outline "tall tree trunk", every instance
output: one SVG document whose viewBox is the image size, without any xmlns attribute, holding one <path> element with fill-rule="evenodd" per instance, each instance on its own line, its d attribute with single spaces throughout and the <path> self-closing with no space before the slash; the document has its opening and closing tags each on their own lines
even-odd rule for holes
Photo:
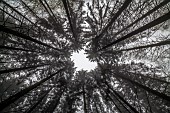
<svg viewBox="0 0 170 113">
<path fill-rule="evenodd" d="M 123 108 L 129 113 L 133 112 L 132 111 L 128 109 L 127 105 L 124 103 L 117 97 L 113 94 L 112 94 L 116 100 L 120 103 L 120 106 L 121 104 Z M 125 105 L 126 105 L 126 106 L 125 107 Z"/>
<path fill-rule="evenodd" d="M 18 14 L 28 21 L 32 24 L 36 26 L 33 22 L 26 17 L 14 8 L 9 4 L 7 3 L 3 0 L 1 0 L 1 2 L 10 8 Z"/>
<path fill-rule="evenodd" d="M 122 112 L 119 107 L 115 102 L 108 92 L 106 90 L 105 92 L 108 97 L 113 103 L 118 111 L 121 113 L 122 113 Z M 126 110 L 130 113 L 128 109 L 124 106 Z M 119 101 L 118 98 L 117 100 Z M 122 102 L 121 104 L 123 105 Z"/>
<path fill-rule="evenodd" d="M 82 86 L 83 92 L 83 97 L 84 107 L 83 105 L 84 109 L 84 113 L 87 113 L 87 109 L 86 105 L 87 107 L 86 102 L 86 97 L 85 86 L 84 85 Z"/>
<path fill-rule="evenodd" d="M 53 113 L 55 109 L 59 103 L 62 96 L 65 90 L 65 88 L 67 86 L 63 86 L 64 88 L 64 89 L 61 88 L 55 96 L 53 100 L 51 101 L 49 107 L 48 105 L 47 109 L 45 109 L 44 113 Z"/>
<path fill-rule="evenodd" d="M 152 93 L 152 94 L 157 96 L 165 100 L 170 101 L 170 96 L 168 96 L 155 90 L 151 89 L 148 87 L 143 85 L 128 78 L 123 75 L 121 75 L 120 73 L 114 76 L 117 78 L 122 78 L 120 79 L 126 80 L 139 87 L 145 90 L 150 93 Z"/>
<path fill-rule="evenodd" d="M 128 113 L 131 113 L 131 111 L 118 99 L 110 90 L 106 91 L 103 86 L 102 87 L 98 81 L 96 81 L 99 86 L 99 88 L 100 88 L 107 94 L 105 95 L 109 95 L 108 96 L 112 101 L 114 104 L 114 101 L 109 94 L 110 93 L 114 96 L 117 101 L 126 109 L 127 112 L 128 110 Z M 115 108 L 117 108 L 120 113 L 121 113 L 121 111 L 117 105 L 116 104 L 114 105 L 118 107 Z M 108 89 L 112 88 L 109 86 L 109 87 L 107 85 Z M 109 83 L 105 82 L 106 85 Z M 129 106 L 132 106 L 129 104 L 128 102 Z M 129 107 L 132 108 L 133 109 L 133 107 Z M 136 111 L 138 110 L 134 110 L 135 111 Z M 139 112 L 135 112 L 137 113 Z M 108 91 L 109 91 L 109 92 L 108 93 Z M 126 104 L 126 103 L 125 102 L 125 104 Z M 127 104 L 127 106 L 128 106 L 128 105 Z M 135 108 L 134 107 L 134 109 L 135 109 Z M 132 111 L 133 111 L 133 110 L 132 110 Z"/>
<path fill-rule="evenodd" d="M 70 27 L 73 34 L 74 39 L 75 37 L 75 42 L 77 42 L 77 37 L 75 32 L 73 26 L 70 14 L 68 6 L 69 5 L 69 1 L 67 0 L 62 0 L 64 6 L 67 16 L 67 17 L 69 21 Z"/>
<path fill-rule="evenodd" d="M 50 88 L 49 90 L 45 91 L 47 92 L 43 94 L 36 103 L 32 105 L 29 109 L 24 112 L 25 113 L 31 113 L 42 101 L 48 94 L 51 90 Z"/>
<path fill-rule="evenodd" d="M 146 30 L 159 24 L 169 19 L 170 19 L 170 12 L 169 12 L 164 15 L 160 17 L 145 25 L 141 27 L 134 31 L 133 31 L 130 33 L 116 40 L 109 44 L 98 50 L 99 51 L 101 51 L 113 45 L 122 41 L 135 35 Z"/>
<path fill-rule="evenodd" d="M 40 45 L 44 45 L 43 46 L 51 48 L 58 51 L 62 51 L 58 49 L 51 46 L 47 44 L 37 40 L 31 37 L 21 33 L 17 31 L 15 31 L 6 27 L 2 25 L 0 25 L 0 31 L 2 31 L 6 33 L 11 34 L 24 39 L 27 40 L 31 41 Z"/>
<path fill-rule="evenodd" d="M 145 93 L 148 105 L 150 113 L 153 113 L 152 109 L 152 105 L 151 107 L 149 99 L 147 92 L 145 90 Z"/>
<path fill-rule="evenodd" d="M 170 82 L 156 78 L 154 78 L 150 76 L 146 76 L 142 74 L 138 74 L 130 72 L 130 73 L 135 74 L 138 76 L 140 76 L 144 78 L 146 78 L 157 81 L 163 83 L 170 84 Z"/>
<path fill-rule="evenodd" d="M 28 93 L 32 90 L 41 85 L 41 84 L 55 76 L 57 74 L 63 71 L 65 68 L 63 68 L 61 69 L 55 73 L 50 75 L 50 76 L 47 77 L 38 82 L 33 85 L 28 87 L 13 95 L 2 101 L 0 104 L 1 108 L 0 106 L 0 111 L 1 111 L 7 107 L 11 104 L 16 101 L 23 96 Z"/>
<path fill-rule="evenodd" d="M 22 0 L 20 0 L 23 5 L 34 15 L 37 19 L 40 19 L 40 16 L 39 18 L 35 12 L 32 11 L 34 10 L 31 10 L 27 4 Z"/>
<path fill-rule="evenodd" d="M 146 13 L 136 20 L 121 30 L 116 33 L 113 37 L 117 36 L 118 35 L 125 30 L 129 28 L 141 20 L 148 16 L 155 11 L 164 6 L 170 2 L 170 0 L 164 0 L 163 2 L 156 6 L 152 9 Z"/>
<path fill-rule="evenodd" d="M 101 32 L 100 34 L 95 37 L 95 39 L 98 39 L 99 40 L 108 29 L 115 21 L 122 13 L 129 5 L 132 1 L 133 0 L 125 0 L 125 1 L 121 7 L 118 11 L 113 17 L 111 20 Z"/>
<path fill-rule="evenodd" d="M 51 17 L 52 17 L 53 20 L 55 21 L 53 17 L 43 2 L 41 1 L 43 0 L 39 0 L 39 1 L 45 9 L 49 15 Z"/>
<path fill-rule="evenodd" d="M 46 65 L 50 65 L 48 64 L 42 64 L 44 65 L 39 65 L 26 67 L 15 68 L 11 69 L 4 70 L 0 70 L 0 74 L 8 73 L 13 72 L 24 70 L 34 68 L 41 67 Z"/>
<path fill-rule="evenodd" d="M 96 113 L 100 113 L 97 106 L 96 100 L 94 100 L 95 107 Z"/>
<path fill-rule="evenodd" d="M 11 47 L 0 45 L 0 49 L 15 50 L 18 50 L 28 52 L 34 52 L 39 53 L 33 50 L 31 50 L 20 48 Z"/>
<path fill-rule="evenodd" d="M 53 19 L 54 18 L 56 24 L 57 20 L 57 19 L 49 5 L 46 0 L 44 0 L 45 3 L 52 14 Z"/>
<path fill-rule="evenodd" d="M 135 47 L 126 49 L 116 50 L 118 51 L 113 51 L 113 53 L 116 53 L 124 51 L 136 50 L 141 49 L 152 47 L 162 46 L 165 45 L 169 45 L 170 44 L 170 40 L 164 40 L 166 41 L 162 41 L 155 44 L 153 44 L 142 46 Z"/>
<path fill-rule="evenodd" d="M 114 90 L 113 91 L 113 87 L 112 89 L 109 84 L 106 82 L 105 83 L 110 90 L 124 103 L 135 113 L 140 113 L 132 106 L 122 97 Z"/>
</svg>

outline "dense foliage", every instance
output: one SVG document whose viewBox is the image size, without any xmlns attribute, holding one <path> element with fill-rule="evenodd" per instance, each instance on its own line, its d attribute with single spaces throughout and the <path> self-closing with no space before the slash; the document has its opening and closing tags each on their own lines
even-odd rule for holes
<svg viewBox="0 0 170 113">
<path fill-rule="evenodd" d="M 0 112 L 5 113 L 94 113 L 170 113 L 170 20 L 170 0 L 0 0 L 0 100 Z M 85 70 L 77 71 L 74 66 L 74 62 L 70 58 L 73 52 L 79 51 L 85 49 L 87 55 L 90 61 L 98 63 L 97 67 L 89 72 Z"/>
</svg>

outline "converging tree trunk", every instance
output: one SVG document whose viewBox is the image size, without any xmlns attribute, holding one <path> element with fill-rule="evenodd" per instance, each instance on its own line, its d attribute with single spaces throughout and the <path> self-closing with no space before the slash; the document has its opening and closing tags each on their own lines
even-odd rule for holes
<svg viewBox="0 0 170 113">
<path fill-rule="evenodd" d="M 32 85 L 28 87 L 13 95 L 2 101 L 0 104 L 1 108 L 0 106 L 0 111 L 1 111 L 7 107 L 11 104 L 16 101 L 20 98 L 26 94 L 40 85 L 46 81 L 50 79 L 56 75 L 57 74 L 65 70 L 63 69 L 65 68 L 61 69 L 55 73 L 54 73 L 47 77 L 41 80 L 33 85 Z"/>
</svg>

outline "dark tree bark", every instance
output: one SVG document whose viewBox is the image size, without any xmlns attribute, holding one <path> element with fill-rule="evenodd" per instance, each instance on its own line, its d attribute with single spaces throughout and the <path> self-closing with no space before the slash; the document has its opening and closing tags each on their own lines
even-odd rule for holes
<svg viewBox="0 0 170 113">
<path fill-rule="evenodd" d="M 163 41 L 153 44 L 142 46 L 135 47 L 126 49 L 116 50 L 118 51 L 113 51 L 113 53 L 116 53 L 124 51 L 136 50 L 141 49 L 149 48 L 152 47 L 150 48 L 155 47 L 161 46 L 168 45 L 170 44 L 170 40 L 166 40 L 164 41 Z"/>
<path fill-rule="evenodd" d="M 114 77 L 119 78 L 126 80 L 139 87 L 145 90 L 150 93 L 152 93 L 152 94 L 161 98 L 165 100 L 170 101 L 170 96 L 168 96 L 155 90 L 151 89 L 150 88 L 139 83 L 132 80 L 127 77 L 123 76 L 125 75 L 118 74 Z"/>
<path fill-rule="evenodd" d="M 77 42 L 77 39 L 75 31 L 73 27 L 73 25 L 70 14 L 69 7 L 68 9 L 69 1 L 67 0 L 62 0 L 65 10 L 66 11 L 67 17 L 69 21 L 70 27 L 73 34 L 74 39 L 75 37 L 75 42 Z"/>
<path fill-rule="evenodd" d="M 129 28 L 138 22 L 151 14 L 160 8 L 164 6 L 170 2 L 169 0 L 164 0 L 164 1 L 149 11 L 139 18 L 124 28 L 116 33 L 114 36 L 116 36 L 122 32 Z"/>
<path fill-rule="evenodd" d="M 22 0 L 20 0 L 23 5 L 34 15 L 37 19 L 40 19 L 39 15 L 38 17 L 37 14 L 32 11 L 34 10 L 31 10 L 27 4 Z"/>
<path fill-rule="evenodd" d="M 105 90 L 105 88 L 103 86 L 100 85 L 100 83 L 98 81 L 96 81 L 99 86 L 98 88 L 101 90 L 102 89 L 106 94 L 108 97 L 115 105 L 119 112 L 122 113 L 120 108 L 119 108 L 120 106 L 116 105 L 116 104 L 110 95 L 111 94 L 126 110 L 128 113 L 131 113 L 131 111 L 124 104 L 128 104 L 127 106 L 129 105 L 129 106 L 131 106 L 130 108 L 134 109 L 134 111 L 136 111 L 138 113 L 138 111 L 137 110 L 135 110 L 135 108 L 134 108 L 128 102 L 126 102 L 123 104 L 123 102 L 119 100 L 119 98 L 118 97 L 116 97 L 116 95 L 114 95 L 110 90 L 113 90 L 109 88 L 112 88 L 110 86 L 109 87 L 107 86 L 109 84 L 106 82 L 105 83 L 108 88 L 107 88 L 108 90 Z M 124 100 L 124 99 L 123 100 Z M 133 111 L 133 110 L 132 111 Z"/>
<path fill-rule="evenodd" d="M 44 65 L 39 65 L 26 67 L 17 68 L 5 70 L 1 70 L 0 73 L 1 74 L 13 72 L 24 70 L 34 68 L 41 67 L 46 65 L 50 65 L 48 64 L 42 64 Z"/>
<path fill-rule="evenodd" d="M 135 73 L 131 73 L 137 75 L 137 76 L 141 76 L 141 77 L 153 80 L 163 83 L 170 84 L 170 82 L 156 78 L 154 78 L 150 76 L 146 76 L 142 74 Z"/>
<path fill-rule="evenodd" d="M 113 17 L 111 20 L 101 32 L 98 36 L 95 37 L 95 41 L 96 39 L 99 40 L 108 29 L 115 21 L 122 13 L 129 5 L 132 1 L 133 0 L 125 0 L 125 1 L 121 7 L 118 11 Z"/>
<path fill-rule="evenodd" d="M 113 91 L 114 94 L 124 103 L 135 113 L 140 113 L 132 106 L 122 97 L 114 90 L 113 90 L 107 82 L 105 82 L 105 83 L 110 90 Z"/>
<path fill-rule="evenodd" d="M 47 89 L 46 93 L 45 93 L 40 97 L 36 103 L 32 105 L 29 109 L 24 112 L 25 113 L 31 113 L 42 101 L 48 94 L 51 90 L 52 89 L 48 90 Z"/>
<path fill-rule="evenodd" d="M 51 17 L 52 17 L 53 20 L 55 21 L 55 20 L 45 5 L 42 1 L 43 0 L 39 0 L 39 1 L 43 6 L 49 15 Z"/>
<path fill-rule="evenodd" d="M 57 19 L 50 7 L 46 0 L 44 0 L 45 3 L 52 14 L 53 19 L 54 17 L 55 22 L 57 22 Z"/>
<path fill-rule="evenodd" d="M 58 51 L 62 51 L 58 49 L 51 46 L 47 44 L 37 40 L 31 37 L 21 33 L 17 31 L 15 31 L 6 27 L 2 25 L 0 25 L 0 31 L 2 31 L 6 33 L 11 34 L 24 39 L 27 40 L 31 41 L 40 45 L 44 45 L 43 46 L 51 48 Z"/>
<path fill-rule="evenodd" d="M 0 1 L 7 6 L 20 15 L 32 24 L 35 25 L 34 23 L 27 18 L 14 8 L 9 4 L 3 0 Z"/>
<path fill-rule="evenodd" d="M 43 83 L 55 76 L 57 74 L 65 70 L 64 69 L 63 67 L 62 69 L 61 69 L 55 73 L 54 73 L 47 77 L 38 82 L 33 85 L 28 87 L 13 95 L 2 101 L 0 104 L 1 108 L 0 106 L 0 111 L 1 111 L 7 107 L 11 104 L 16 101 L 23 96 L 28 93 L 32 90 L 36 88 L 42 84 Z"/>
<path fill-rule="evenodd" d="M 56 93 L 55 97 L 53 99 L 50 103 L 50 105 L 46 108 L 48 109 L 44 109 L 46 110 L 42 112 L 47 113 L 53 113 L 55 109 L 59 103 L 62 96 L 65 90 L 66 85 L 65 87 L 64 85 L 64 88 L 61 88 L 58 93 Z"/>
<path fill-rule="evenodd" d="M 121 113 L 122 113 L 122 112 L 118 105 L 117 105 L 113 99 L 107 91 L 105 91 L 105 92 L 108 97 L 114 104 L 117 110 Z M 130 113 L 130 111 L 124 106 L 126 110 Z M 120 101 L 118 99 L 116 100 Z M 123 103 L 121 103 L 121 104 L 122 104 Z M 119 102 L 119 103 L 120 103 L 120 102 Z"/>
<path fill-rule="evenodd" d="M 34 52 L 39 53 L 33 50 L 30 50 L 21 48 L 11 47 L 0 45 L 0 49 L 15 50 L 18 50 L 28 52 Z"/>
<path fill-rule="evenodd" d="M 84 85 L 82 86 L 83 92 L 83 102 L 84 106 L 83 104 L 84 109 L 84 113 L 87 113 L 87 109 L 86 105 L 87 107 L 86 102 L 86 97 L 85 86 Z"/>
<path fill-rule="evenodd" d="M 169 12 L 164 15 L 160 17 L 145 25 L 134 31 L 133 31 L 130 33 L 120 38 L 115 41 L 114 41 L 111 43 L 98 50 L 99 51 L 101 51 L 107 48 L 112 46 L 113 45 L 122 41 L 135 35 L 146 30 L 159 24 L 169 19 L 170 19 L 170 12 Z"/>
</svg>

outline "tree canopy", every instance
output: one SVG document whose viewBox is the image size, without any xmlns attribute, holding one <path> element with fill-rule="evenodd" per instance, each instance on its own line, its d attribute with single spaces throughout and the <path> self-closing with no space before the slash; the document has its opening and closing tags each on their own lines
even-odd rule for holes
<svg viewBox="0 0 170 113">
<path fill-rule="evenodd" d="M 0 112 L 5 113 L 94 113 L 170 113 L 170 0 L 0 0 Z M 97 63 L 97 67 L 90 71 L 85 70 L 77 71 L 71 58 L 72 52 L 77 52 L 84 49 L 89 60 Z"/>
</svg>

